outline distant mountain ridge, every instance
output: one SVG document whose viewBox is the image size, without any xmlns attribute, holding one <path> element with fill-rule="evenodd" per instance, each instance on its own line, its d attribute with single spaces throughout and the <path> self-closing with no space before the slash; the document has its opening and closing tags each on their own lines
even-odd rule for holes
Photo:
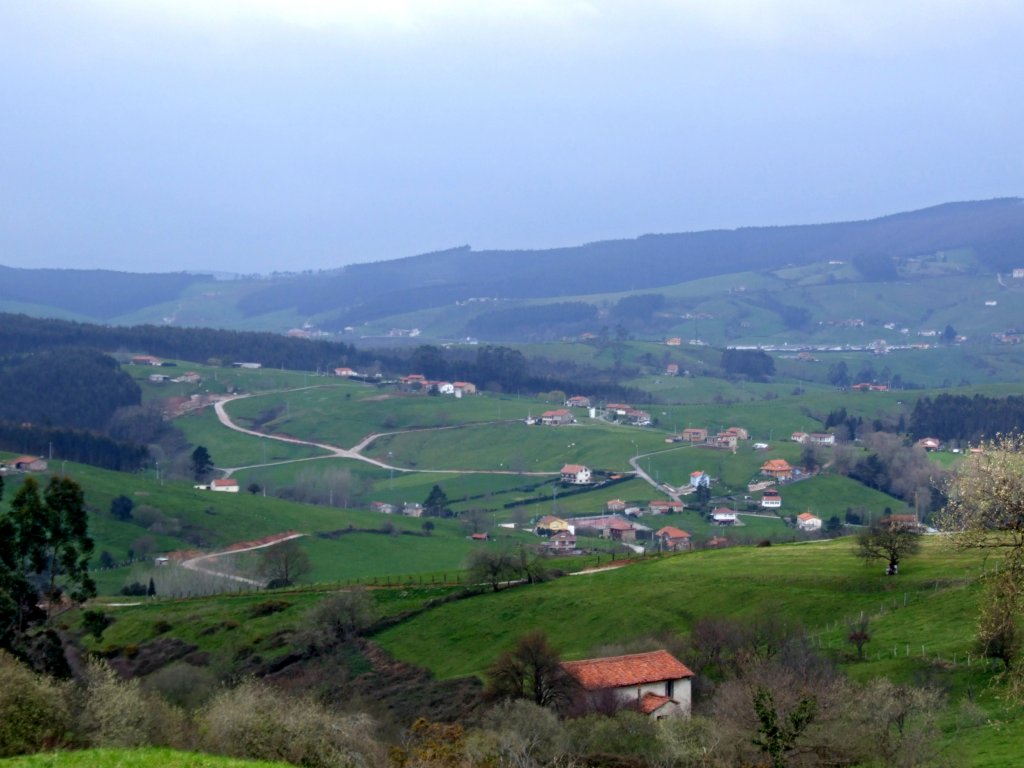
<svg viewBox="0 0 1024 768">
<path fill-rule="evenodd" d="M 1004 198 L 985 201 L 951 203 L 864 221 L 715 230 L 675 234 L 650 234 L 627 240 L 612 240 L 544 250 L 472 250 L 469 246 L 386 261 L 358 264 L 314 274 L 286 275 L 249 281 L 229 298 L 242 320 L 235 327 L 275 313 L 318 318 L 318 326 L 330 330 L 403 313 L 448 305 L 471 298 L 534 299 L 651 289 L 714 276 L 835 260 L 854 262 L 864 275 L 884 280 L 893 259 L 970 248 L 982 269 L 1005 273 L 1024 262 L 1024 199 Z M 145 275 L 94 270 L 40 270 L 0 267 L 0 307 L 41 314 L 48 307 L 86 319 L 110 321 L 156 305 L 173 305 L 193 286 L 213 277 L 178 273 Z"/>
</svg>

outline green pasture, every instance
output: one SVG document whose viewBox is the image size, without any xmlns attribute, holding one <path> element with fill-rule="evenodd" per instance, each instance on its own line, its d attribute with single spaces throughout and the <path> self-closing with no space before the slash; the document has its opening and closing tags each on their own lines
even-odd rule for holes
<svg viewBox="0 0 1024 768">
<path fill-rule="evenodd" d="M 973 602 L 980 594 L 975 582 L 983 564 L 977 555 L 956 553 L 934 538 L 927 541 L 923 554 L 905 560 L 899 578 L 885 577 L 880 566 L 859 559 L 851 538 L 819 542 L 686 553 L 615 570 L 514 589 L 442 607 L 376 635 L 375 639 L 396 656 L 428 667 L 440 677 L 482 673 L 500 650 L 530 629 L 543 629 L 566 657 L 583 658 L 602 645 L 627 642 L 665 632 L 685 632 L 701 616 L 756 617 L 770 611 L 836 645 L 847 619 L 869 611 L 884 642 L 870 648 L 873 655 L 893 643 L 924 645 L 933 653 L 966 655 L 973 643 Z M 896 600 L 901 604 L 905 592 L 908 605 L 926 604 L 915 614 L 881 609 Z"/>
<path fill-rule="evenodd" d="M 175 426 L 181 429 L 189 443 L 206 447 L 217 467 L 238 467 L 324 455 L 326 451 L 318 448 L 253 436 L 224 427 L 219 421 L 211 406 L 188 414 L 174 421 Z"/>
<path fill-rule="evenodd" d="M 227 412 L 242 426 L 283 434 L 342 447 L 351 447 L 370 434 L 397 430 L 442 427 L 476 422 L 524 419 L 532 412 L 538 416 L 541 411 L 555 406 L 532 400 L 483 395 L 460 398 L 399 393 L 391 389 L 383 390 L 353 382 L 342 388 L 310 389 L 263 395 L 231 402 L 226 407 Z"/>
<path fill-rule="evenodd" d="M 0 766 L 7 768 L 289 768 L 287 763 L 248 760 L 161 748 L 143 748 L 139 749 L 95 749 L 34 754 L 0 760 Z"/>
<path fill-rule="evenodd" d="M 376 439 L 365 453 L 384 461 L 391 461 L 398 465 L 429 469 L 509 469 L 517 471 L 558 473 L 565 463 L 580 463 L 595 469 L 614 471 L 629 471 L 629 456 L 664 447 L 664 433 L 585 418 L 577 424 L 560 426 L 527 425 L 520 421 L 390 435 Z"/>
<path fill-rule="evenodd" d="M 338 386 L 342 383 L 336 378 L 311 372 L 291 371 L 270 368 L 250 369 L 216 366 L 183 360 L 166 360 L 174 366 L 154 366 L 126 364 L 121 367 L 140 385 L 145 402 L 165 399 L 171 397 L 188 397 L 193 394 L 227 394 L 237 392 L 262 392 L 303 387 L 319 384 Z M 172 382 L 156 383 L 148 381 L 151 374 L 165 375 L 175 378 L 190 371 L 200 374 L 201 381 L 193 384 Z"/>
<path fill-rule="evenodd" d="M 907 504 L 899 499 L 868 487 L 852 479 L 838 475 L 822 474 L 809 479 L 783 485 L 779 489 L 783 502 L 782 514 L 790 516 L 809 511 L 826 520 L 835 514 L 842 520 L 847 509 L 851 508 L 867 510 L 873 520 L 879 519 L 887 507 L 897 514 L 903 514 L 911 511 Z"/>
</svg>

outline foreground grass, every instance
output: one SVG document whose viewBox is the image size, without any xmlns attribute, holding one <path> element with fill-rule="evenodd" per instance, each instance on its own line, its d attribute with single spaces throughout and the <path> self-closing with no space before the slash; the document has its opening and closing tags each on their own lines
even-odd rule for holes
<svg viewBox="0 0 1024 768">
<path fill-rule="evenodd" d="M 88 750 L 44 753 L 0 760 L 0 766 L 12 768 L 285 768 L 286 763 L 247 760 L 157 748 L 138 749 L 94 749 Z"/>
</svg>

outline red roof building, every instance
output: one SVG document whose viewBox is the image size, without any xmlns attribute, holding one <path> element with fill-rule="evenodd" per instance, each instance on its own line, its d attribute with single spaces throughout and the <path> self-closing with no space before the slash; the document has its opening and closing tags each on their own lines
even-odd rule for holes
<svg viewBox="0 0 1024 768">
<path fill-rule="evenodd" d="M 639 711 L 655 716 L 688 716 L 690 711 L 692 670 L 665 650 L 568 662 L 563 662 L 562 667 L 579 685 L 582 690 L 590 694 L 612 692 L 623 704 L 635 706 Z"/>
</svg>

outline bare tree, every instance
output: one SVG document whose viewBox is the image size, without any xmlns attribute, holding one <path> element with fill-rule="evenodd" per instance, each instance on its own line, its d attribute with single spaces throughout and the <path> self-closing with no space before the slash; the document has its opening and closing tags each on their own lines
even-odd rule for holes
<svg viewBox="0 0 1024 768">
<path fill-rule="evenodd" d="M 258 569 L 259 574 L 268 580 L 268 586 L 275 587 L 289 586 L 297 579 L 309 573 L 311 569 L 311 563 L 308 555 L 294 538 L 265 548 L 261 551 Z"/>
<path fill-rule="evenodd" d="M 574 683 L 562 667 L 559 655 L 549 644 L 546 634 L 541 630 L 522 636 L 513 648 L 502 653 L 487 671 L 488 682 L 487 691 L 490 696 L 501 698 L 528 699 L 541 706 L 560 706 L 567 702 Z"/>
<path fill-rule="evenodd" d="M 512 557 L 508 552 L 489 549 L 477 549 L 470 555 L 467 564 L 470 579 L 475 582 L 489 584 L 495 593 L 500 590 L 501 583 L 509 579 L 515 572 L 515 565 Z"/>
</svg>

